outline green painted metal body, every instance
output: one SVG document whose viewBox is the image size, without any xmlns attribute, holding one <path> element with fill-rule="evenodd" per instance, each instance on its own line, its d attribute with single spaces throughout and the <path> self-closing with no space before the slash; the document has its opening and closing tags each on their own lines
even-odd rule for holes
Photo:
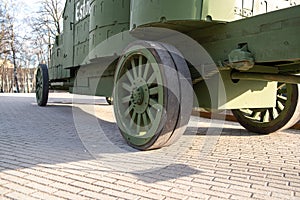
<svg viewBox="0 0 300 200">
<path fill-rule="evenodd" d="M 81 94 L 105 96 L 111 96 L 117 60 L 123 49 L 130 43 L 135 40 L 129 31 L 135 32 L 144 27 L 161 27 L 178 31 L 190 37 L 203 46 L 210 55 L 221 72 L 222 81 L 213 74 L 209 77 L 202 77 L 192 69 L 201 71 L 205 65 L 190 66 L 191 73 L 197 98 L 200 107 L 223 109 L 254 108 L 274 106 L 276 94 L 276 83 L 268 80 L 244 80 L 234 83 L 231 78 L 231 72 L 239 69 L 250 73 L 287 74 L 296 74 L 300 72 L 300 6 L 239 20 L 244 17 L 236 13 L 251 15 L 260 14 L 260 8 L 254 9 L 239 7 L 239 1 L 233 0 L 228 1 L 210 0 L 103 0 L 67 0 L 64 12 L 64 31 L 57 39 L 53 47 L 49 73 L 50 82 L 55 89 L 55 83 L 62 82 L 70 92 Z M 213 83 L 213 89 L 211 95 L 203 79 Z M 222 86 L 223 82 L 227 99 L 222 99 Z M 182 54 L 192 54 L 194 50 L 186 48 Z M 256 101 L 259 97 L 264 100 Z M 263 98 L 266 94 L 269 98 Z M 258 3 L 260 1 L 250 1 Z"/>
</svg>

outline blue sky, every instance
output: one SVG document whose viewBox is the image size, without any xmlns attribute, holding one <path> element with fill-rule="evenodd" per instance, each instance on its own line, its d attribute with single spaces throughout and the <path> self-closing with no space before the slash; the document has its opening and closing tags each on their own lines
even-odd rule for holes
<svg viewBox="0 0 300 200">
<path fill-rule="evenodd" d="M 18 18 L 24 18 L 29 17 L 35 13 L 39 9 L 40 5 L 40 0 L 28 0 L 24 1 L 20 0 L 15 0 L 16 5 L 19 11 L 18 12 Z"/>
</svg>

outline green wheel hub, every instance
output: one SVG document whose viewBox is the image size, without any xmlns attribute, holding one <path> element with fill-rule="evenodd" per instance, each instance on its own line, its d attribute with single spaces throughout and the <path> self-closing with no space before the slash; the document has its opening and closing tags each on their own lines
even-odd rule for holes
<svg viewBox="0 0 300 200">
<path fill-rule="evenodd" d="M 146 81 L 142 78 L 137 78 L 137 79 L 133 84 L 133 89 L 130 100 L 133 105 L 133 110 L 138 114 L 142 114 L 146 112 L 149 107 L 150 94 L 149 91 L 150 90 L 148 85 Z"/>
<path fill-rule="evenodd" d="M 180 92 L 178 72 L 172 57 L 164 47 L 157 43 L 139 41 L 132 44 L 125 50 L 123 55 L 119 60 L 115 77 L 114 104 L 114 109 L 117 123 L 122 134 L 126 141 L 133 147 L 143 150 L 163 147 L 168 142 L 175 132 L 176 126 L 180 117 L 180 100 L 181 92 Z"/>
<path fill-rule="evenodd" d="M 276 102 L 276 106 L 272 108 L 245 109 L 233 110 L 233 113 L 242 126 L 243 126 L 250 131 L 253 132 L 265 134 L 289 128 L 295 124 L 300 118 L 299 107 L 299 85 L 282 83 L 278 83 L 277 92 Z"/>
</svg>

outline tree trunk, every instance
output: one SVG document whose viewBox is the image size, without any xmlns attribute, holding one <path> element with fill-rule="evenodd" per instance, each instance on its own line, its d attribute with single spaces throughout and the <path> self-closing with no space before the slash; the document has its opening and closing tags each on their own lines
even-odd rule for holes
<svg viewBox="0 0 300 200">
<path fill-rule="evenodd" d="M 16 92 L 19 93 L 20 92 L 19 89 L 18 78 L 17 71 L 16 58 L 16 54 L 14 48 L 12 52 L 13 52 L 13 58 L 14 72 L 14 83 L 16 88 Z"/>
<path fill-rule="evenodd" d="M 10 44 L 11 44 L 11 49 L 13 56 L 12 54 L 13 58 L 14 72 L 14 84 L 16 88 L 16 92 L 18 93 L 20 92 L 19 89 L 18 79 L 17 72 L 16 55 L 16 52 L 14 40 L 15 40 L 14 30 L 12 27 L 12 40 Z M 13 92 L 15 92 L 14 90 Z"/>
</svg>

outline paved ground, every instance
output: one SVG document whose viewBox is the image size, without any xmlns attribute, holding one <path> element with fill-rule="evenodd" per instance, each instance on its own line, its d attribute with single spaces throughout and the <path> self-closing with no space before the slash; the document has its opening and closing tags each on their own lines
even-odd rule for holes
<svg viewBox="0 0 300 200">
<path fill-rule="evenodd" d="M 112 107 L 105 104 L 105 100 L 98 98 L 93 100 L 62 94 L 51 94 L 49 106 L 45 108 L 37 108 L 33 95 L 9 95 L 1 94 L 0 99 L 0 199 L 18 199 L 22 200 L 33 199 L 178 199 L 300 199 L 300 137 L 299 130 L 293 130 L 267 135 L 257 135 L 249 133 L 235 123 L 227 122 L 223 125 L 221 121 L 211 121 L 193 117 L 185 134 L 176 145 L 155 151 L 145 152 L 139 152 L 127 146 L 121 138 L 115 125 L 112 113 Z"/>
</svg>

